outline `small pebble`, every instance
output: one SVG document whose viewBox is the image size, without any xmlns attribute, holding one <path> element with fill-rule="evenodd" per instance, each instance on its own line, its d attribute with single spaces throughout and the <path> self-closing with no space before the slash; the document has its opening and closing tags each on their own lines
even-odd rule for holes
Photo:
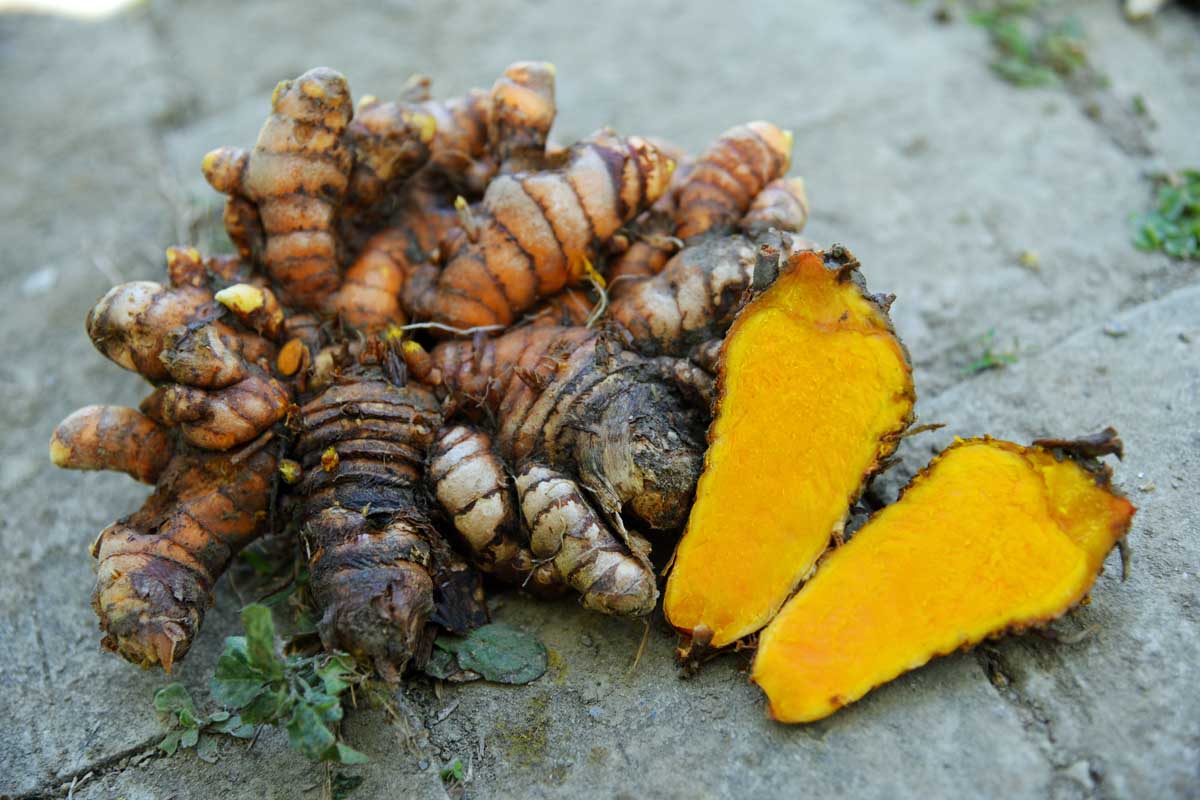
<svg viewBox="0 0 1200 800">
<path fill-rule="evenodd" d="M 594 643 L 593 638 L 589 634 L 585 633 L 581 637 L 581 643 L 586 647 L 592 647 Z"/>
<path fill-rule="evenodd" d="M 430 765 L 429 760 L 425 759 L 421 759 L 418 763 L 419 769 L 423 771 L 427 769 Z"/>
<path fill-rule="evenodd" d="M 1138 486 L 1139 491 L 1145 493 L 1149 493 L 1155 491 L 1156 485 L 1152 482 L 1148 482 Z"/>
<path fill-rule="evenodd" d="M 1113 338 L 1121 338 L 1129 333 L 1128 327 L 1123 323 L 1115 320 L 1107 323 L 1103 328 L 1104 334 Z"/>
<path fill-rule="evenodd" d="M 1069 766 L 1064 771 L 1068 776 L 1087 789 L 1090 790 L 1094 788 L 1094 781 L 1091 766 L 1087 760 L 1080 760 Z"/>
<path fill-rule="evenodd" d="M 592 706 L 588 708 L 587 712 L 593 720 L 598 720 L 603 716 L 603 711 L 601 707 L 597 706 Z"/>
</svg>

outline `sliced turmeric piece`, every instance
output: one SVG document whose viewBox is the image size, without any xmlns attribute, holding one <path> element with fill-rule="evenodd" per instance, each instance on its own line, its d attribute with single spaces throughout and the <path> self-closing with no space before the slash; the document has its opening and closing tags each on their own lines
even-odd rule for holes
<svg viewBox="0 0 1200 800">
<path fill-rule="evenodd" d="M 693 645 L 716 648 L 731 644 L 765 626 L 809 572 L 843 522 L 866 480 L 894 450 L 901 433 L 910 424 L 915 394 L 907 354 L 893 331 L 886 311 L 890 300 L 866 294 L 854 258 L 842 247 L 828 253 L 800 252 L 789 256 L 773 284 L 744 308 L 730 329 L 721 355 L 720 392 L 702 476 L 666 589 L 664 608 L 668 619 Z"/>
<path fill-rule="evenodd" d="M 762 633 L 751 677 L 767 694 L 772 718 L 789 723 L 820 719 L 866 694 L 870 689 L 942 655 L 1004 632 L 1046 623 L 1077 604 L 1092 585 L 1108 552 L 1126 535 L 1135 508 L 1108 487 L 1107 471 L 1094 472 L 1058 451 L 983 438 L 957 442 L 914 479 L 899 501 L 877 514 L 849 543 L 828 556 L 818 571 Z"/>
</svg>

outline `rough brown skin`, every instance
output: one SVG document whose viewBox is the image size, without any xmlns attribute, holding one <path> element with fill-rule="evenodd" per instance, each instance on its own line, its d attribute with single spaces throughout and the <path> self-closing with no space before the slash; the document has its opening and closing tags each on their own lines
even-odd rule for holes
<svg viewBox="0 0 1200 800">
<path fill-rule="evenodd" d="M 614 287 L 608 317 L 628 332 L 643 352 L 685 355 L 692 347 L 722 336 L 732 321 L 752 280 L 756 255 L 754 242 L 737 235 L 705 239 L 682 250 L 656 275 L 635 279 Z"/>
<path fill-rule="evenodd" d="M 741 222 L 742 229 L 750 237 L 760 236 L 772 229 L 790 233 L 800 233 L 807 222 L 809 206 L 804 183 L 800 177 L 775 179 L 760 191 L 754 199 Z"/>
<path fill-rule="evenodd" d="M 518 62 L 509 66 L 496 82 L 491 91 L 492 106 L 489 121 L 489 139 L 502 172 L 515 172 L 532 169 L 544 169 L 547 137 L 555 119 L 556 109 L 554 93 L 555 67 L 547 62 Z"/>
<path fill-rule="evenodd" d="M 92 405 L 79 409 L 61 422 L 54 431 L 50 445 L 51 461 L 60 468 L 88 470 L 106 470 L 123 472 L 143 483 L 154 484 L 172 458 L 175 443 L 161 426 L 135 409 L 115 406 Z"/>
<path fill-rule="evenodd" d="M 372 664 L 384 676 L 395 680 L 411 662 L 424 663 L 432 639 L 427 627 L 434 608 L 434 583 L 432 575 L 435 553 L 431 540 L 435 536 L 422 486 L 423 459 L 442 421 L 439 406 L 432 393 L 414 384 L 400 386 L 388 380 L 380 366 L 370 365 L 341 373 L 340 380 L 303 405 L 295 451 L 304 473 L 296 489 L 302 532 L 311 554 L 311 589 L 319 616 L 318 629 L 325 647 L 345 650 L 362 662 Z"/>
<path fill-rule="evenodd" d="M 416 107 L 436 120 L 436 132 L 431 142 L 430 177 L 436 181 L 448 184 L 451 192 L 479 196 L 498 168 L 490 152 L 489 129 L 492 101 L 489 93 L 476 88 L 463 97 L 442 101 L 436 101 L 425 98 Z"/>
<path fill-rule="evenodd" d="M 676 236 L 684 240 L 710 231 L 727 232 L 746 213 L 755 197 L 769 184 L 787 171 L 790 161 L 791 135 L 767 122 L 752 122 L 729 129 L 698 160 L 678 193 Z"/>
<path fill-rule="evenodd" d="M 268 448 L 253 444 L 233 455 L 184 450 L 173 458 L 159 479 L 155 491 L 138 512 L 104 529 L 91 547 L 97 563 L 97 582 L 92 602 L 105 635 L 102 645 L 144 668 L 158 664 L 168 671 L 189 650 L 211 600 L 212 587 L 237 551 L 265 531 L 270 482 L 276 461 Z"/>
<path fill-rule="evenodd" d="M 226 450 L 251 441 L 285 415 L 289 397 L 288 390 L 268 374 L 265 367 L 274 355 L 274 348 L 263 338 L 234 329 L 217 319 L 223 311 L 207 287 L 170 287 L 145 281 L 122 284 L 110 290 L 88 314 L 87 329 L 98 349 L 117 364 L 161 385 L 142 404 L 142 413 L 168 427 L 178 426 L 186 442 L 209 449 Z"/>
<path fill-rule="evenodd" d="M 430 453 L 427 477 L 439 503 L 448 515 L 477 566 L 484 572 L 542 595 L 559 594 L 564 586 L 561 577 L 551 562 L 539 564 L 531 551 L 514 505 L 511 483 L 503 462 L 493 450 L 491 436 L 480 428 L 466 424 L 449 424 L 439 432 Z"/>
<path fill-rule="evenodd" d="M 435 347 L 432 356 L 451 404 L 480 411 L 494 420 L 493 451 L 515 469 L 518 505 L 529 529 L 533 556 L 552 562 L 565 582 L 582 594 L 585 605 L 610 613 L 643 614 L 652 609 L 658 592 L 645 557 L 648 547 L 640 535 L 627 529 L 621 513 L 651 529 L 674 529 L 685 514 L 700 465 L 703 412 L 688 405 L 681 385 L 692 375 L 688 365 L 672 358 L 647 358 L 621 347 L 612 337 L 590 329 L 531 326 L 491 340 L 448 342 Z"/>
<path fill-rule="evenodd" d="M 436 133 L 436 121 L 433 116 L 406 105 L 393 102 L 384 103 L 372 98 L 365 98 L 359 105 L 354 120 L 346 127 L 346 137 L 354 155 L 346 200 L 341 213 L 356 225 L 387 215 L 389 202 L 401 185 L 427 163 L 431 155 L 431 143 Z"/>
<path fill-rule="evenodd" d="M 238 317 L 268 333 L 282 330 L 282 313 L 267 292 L 245 284 L 224 301 L 241 309 L 237 314 L 215 299 L 209 283 L 242 276 L 236 261 L 204 259 L 191 248 L 173 248 L 166 254 L 172 287 L 146 281 L 123 284 L 110 290 L 88 314 L 87 329 L 98 349 L 113 361 L 159 385 L 140 410 L 100 406 L 83 408 L 59 424 L 51 439 L 51 460 L 66 468 L 119 470 L 157 487 L 140 511 L 106 528 L 92 549 L 99 563 L 94 603 L 108 648 L 143 666 L 161 665 L 167 669 L 187 652 L 198 630 L 214 584 L 237 551 L 263 531 L 275 460 L 266 431 L 284 416 L 291 392 L 268 373 L 275 349 L 270 341 L 236 323 Z M 251 310 L 243 301 L 257 292 L 262 304 Z"/>
<path fill-rule="evenodd" d="M 509 325 L 537 301 L 581 280 L 598 246 L 661 194 L 669 179 L 672 162 L 642 138 L 622 139 L 603 133 L 573 147 L 565 165 L 558 170 L 497 176 L 489 185 L 479 209 L 470 212 L 474 219 L 466 232 L 467 237 L 437 277 L 436 284 L 405 292 L 404 302 L 413 317 L 433 321 L 459 329 L 493 325 Z"/>
<path fill-rule="evenodd" d="M 250 155 L 226 147 L 208 154 L 202 168 L 212 187 L 232 198 L 244 199 L 256 207 L 263 234 L 261 262 L 286 303 L 303 308 L 320 309 L 338 284 L 340 247 L 336 230 L 336 216 L 348 188 L 353 161 L 352 151 L 342 138 L 353 113 L 349 90 L 342 75 L 320 67 L 277 86 L 272 101 L 272 110 Z M 246 241 L 238 228 L 229 233 L 241 251 Z"/>
</svg>

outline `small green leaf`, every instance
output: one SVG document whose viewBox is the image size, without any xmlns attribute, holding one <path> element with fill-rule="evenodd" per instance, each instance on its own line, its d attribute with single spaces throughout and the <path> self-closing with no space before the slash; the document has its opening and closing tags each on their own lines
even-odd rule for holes
<svg viewBox="0 0 1200 800">
<path fill-rule="evenodd" d="M 207 735 L 202 735 L 196 748 L 196 754 L 199 759 L 208 763 L 216 763 L 218 759 L 218 742 L 215 736 Z"/>
<path fill-rule="evenodd" d="M 180 745 L 184 748 L 189 748 L 194 747 L 197 743 L 199 738 L 200 732 L 198 727 L 190 727 L 183 731 L 180 741 Z"/>
<path fill-rule="evenodd" d="M 156 692 L 153 702 L 155 710 L 160 713 L 177 715 L 185 711 L 195 717 L 195 708 L 193 702 L 186 688 L 180 683 L 176 682 L 162 688 Z"/>
<path fill-rule="evenodd" d="M 291 719 L 286 726 L 291 747 L 312 760 L 331 760 L 339 755 L 334 735 L 325 725 L 316 711 L 306 704 L 301 703 L 296 705 Z"/>
<path fill-rule="evenodd" d="M 174 755 L 179 746 L 183 731 L 177 729 L 169 732 L 157 746 L 168 756 Z"/>
<path fill-rule="evenodd" d="M 334 654 L 323 664 L 317 668 L 316 673 L 323 683 L 325 692 L 330 695 L 337 696 L 352 684 L 347 679 L 355 674 L 355 663 L 349 655 L 343 654 Z"/>
<path fill-rule="evenodd" d="M 1164 182 L 1155 193 L 1155 209 L 1134 219 L 1133 243 L 1138 248 L 1145 251 L 1160 250 L 1175 259 L 1195 259 L 1200 257 L 1200 172 L 1193 170 L 1182 170 L 1161 178 Z"/>
<path fill-rule="evenodd" d="M 246 647 L 248 664 L 271 679 L 277 679 L 283 676 L 283 662 L 277 653 L 275 630 L 270 608 L 259 604 L 250 604 L 242 610 L 242 620 L 246 630 Z"/>
<path fill-rule="evenodd" d="M 344 764 L 350 765 L 363 764 L 368 763 L 369 759 L 366 755 L 343 743 L 338 742 L 336 746 L 337 760 Z"/>
<path fill-rule="evenodd" d="M 476 672 L 488 680 L 500 683 L 525 684 L 537 679 L 546 671 L 548 661 L 545 648 L 535 636 L 500 623 L 493 623 L 476 629 L 462 637 L 443 635 L 434 641 L 437 648 L 453 653 L 461 669 Z"/>
<path fill-rule="evenodd" d="M 288 715 L 293 705 L 293 698 L 286 688 L 266 688 L 247 704 L 241 708 L 240 715 L 243 721 L 252 725 L 267 724 L 276 724 Z"/>
<path fill-rule="evenodd" d="M 266 683 L 265 677 L 248 664 L 247 646 L 245 637 L 227 637 L 225 644 L 225 648 L 217 663 L 214 675 L 210 684 L 210 691 L 214 700 L 225 707 L 236 709 L 244 707 L 253 700 L 264 690 Z"/>
<path fill-rule="evenodd" d="M 445 767 L 440 772 L 440 777 L 445 782 L 452 780 L 460 782 L 463 780 L 464 770 L 462 762 L 460 758 L 455 758 L 453 762 Z"/>
<path fill-rule="evenodd" d="M 228 735 L 237 738 L 248 739 L 253 737 L 255 726 L 244 722 L 238 715 L 234 715 L 226 720 L 215 724 L 210 727 L 213 732 Z"/>
<path fill-rule="evenodd" d="M 338 698 L 313 690 L 305 693 L 304 701 L 324 722 L 336 722 L 342 720 L 343 712 Z"/>
</svg>

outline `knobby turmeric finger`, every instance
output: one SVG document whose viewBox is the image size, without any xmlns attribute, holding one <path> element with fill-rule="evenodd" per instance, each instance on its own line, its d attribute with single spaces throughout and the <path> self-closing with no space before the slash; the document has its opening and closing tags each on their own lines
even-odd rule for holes
<svg viewBox="0 0 1200 800">
<path fill-rule="evenodd" d="M 866 294 L 852 255 L 838 248 L 828 255 L 806 252 L 790 255 L 774 282 L 739 313 L 726 338 L 720 361 L 720 388 L 702 475 L 666 588 L 663 608 L 669 621 L 687 639 L 716 648 L 731 644 L 765 626 L 808 573 L 843 523 L 865 483 L 893 451 L 912 417 L 914 390 L 906 352 L 892 330 L 886 311 L 889 301 Z"/>
<path fill-rule="evenodd" d="M 366 99 L 359 106 L 354 119 L 346 128 L 346 134 L 353 156 L 353 163 L 343 214 L 357 218 L 354 224 L 361 224 L 378 213 L 373 207 L 381 203 L 389 192 L 394 193 L 397 185 L 410 177 L 428 161 L 431 151 L 431 143 L 436 133 L 436 121 L 433 116 L 402 104 Z"/>
<path fill-rule="evenodd" d="M 683 355 L 694 345 L 723 336 L 741 305 L 744 293 L 750 287 L 757 255 L 752 241 L 736 235 L 702 240 L 685 248 L 675 255 L 657 275 L 615 286 L 607 318 L 630 333 L 639 350 L 645 353 Z"/>
<path fill-rule="evenodd" d="M 144 483 L 155 483 L 173 456 L 174 446 L 168 433 L 153 420 L 134 409 L 114 406 L 93 405 L 82 408 L 71 414 L 56 427 L 50 443 L 51 461 L 58 467 L 70 469 L 121 471 Z"/>
<path fill-rule="evenodd" d="M 226 146 L 211 150 L 202 160 L 201 169 L 205 178 L 214 189 L 227 196 L 223 217 L 226 233 L 243 261 L 254 263 L 261 258 L 264 241 L 264 233 L 257 206 L 244 194 L 243 181 L 250 154 L 240 148 Z"/>
<path fill-rule="evenodd" d="M 336 216 L 347 190 L 353 162 L 351 150 L 342 137 L 353 113 L 349 89 L 342 75 L 327 68 L 315 68 L 293 80 L 280 82 L 272 98 L 272 110 L 249 156 L 229 147 L 210 152 L 201 167 L 215 189 L 255 204 L 263 233 L 261 261 L 284 301 L 303 308 L 319 309 L 339 284 L 339 243 L 336 230 Z"/>
<path fill-rule="evenodd" d="M 708 231 L 725 232 L 739 221 L 754 199 L 768 184 L 785 174 L 789 166 L 792 141 L 792 135 L 767 122 L 758 121 L 735 127 L 724 133 L 699 159 L 679 190 L 675 219 L 677 223 L 676 236 L 685 240 Z"/>
<path fill-rule="evenodd" d="M 401 228 L 386 228 L 371 238 L 346 272 L 341 286 L 330 300 L 330 309 L 338 314 L 346 324 L 363 331 L 378 331 L 391 324 L 402 325 L 408 320 L 400 304 L 400 293 L 411 279 L 415 270 L 409 255 L 413 237 Z"/>
<path fill-rule="evenodd" d="M 387 381 L 377 365 L 367 365 L 342 374 L 340 382 L 315 395 L 301 410 L 301 435 L 295 447 L 304 473 L 297 487 L 302 534 L 309 543 L 312 592 L 318 615 L 317 629 L 327 649 L 343 649 L 364 663 L 371 664 L 385 677 L 395 681 L 410 663 L 421 664 L 432 640 L 427 626 L 434 609 L 433 530 L 421 496 L 423 459 L 442 420 L 434 395 L 415 384 L 399 387 Z"/>
<path fill-rule="evenodd" d="M 1095 472 L 1058 452 L 984 438 L 956 442 L 912 481 L 899 500 L 876 514 L 848 543 L 831 554 L 808 582 L 761 634 L 751 677 L 767 693 L 771 717 L 784 722 L 802 722 L 823 718 L 882 684 L 936 657 L 975 644 L 990 636 L 1048 623 L 1080 602 L 1095 580 L 1110 549 L 1127 534 L 1135 508 L 1108 486 L 1108 472 Z"/>
<path fill-rule="evenodd" d="M 492 436 L 473 425 L 447 425 L 439 433 L 430 454 L 428 479 L 440 504 L 451 517 L 454 525 L 480 569 L 509 583 L 521 586 L 540 594 L 557 594 L 565 585 L 552 561 L 537 565 L 526 535 L 523 541 L 515 507 L 515 495 L 502 461 L 493 450 Z"/>
<path fill-rule="evenodd" d="M 262 365 L 275 357 L 272 343 L 254 334 L 239 331 L 217 320 L 221 307 L 206 286 L 167 287 L 144 280 L 114 286 L 89 313 L 86 328 L 96 347 L 116 363 L 160 385 L 142 404 L 141 413 L 168 427 L 179 426 L 186 441 L 202 448 L 225 450 L 249 442 L 284 416 L 290 397 L 289 390 L 269 375 Z M 268 311 L 273 298 L 249 285 L 245 288 L 263 304 L 245 312 L 246 319 L 258 320 L 262 311 L 268 319 L 265 330 L 277 331 L 283 320 Z M 246 297 L 237 292 L 224 299 L 233 306 Z"/>
<path fill-rule="evenodd" d="M 492 102 L 490 94 L 482 89 L 474 89 L 465 96 L 442 101 L 426 99 L 415 104 L 418 110 L 431 116 L 435 122 L 435 132 L 430 144 L 429 171 L 441 181 L 447 183 L 456 191 L 478 196 L 496 171 L 497 165 L 490 153 L 490 141 L 488 131 Z"/>
<path fill-rule="evenodd" d="M 539 300 L 581 280 L 598 246 L 661 194 L 670 178 L 672 162 L 642 138 L 622 139 L 603 133 L 573 148 L 565 166 L 557 170 L 498 176 L 490 183 L 475 219 L 476 232 L 457 251 L 427 292 L 410 299 L 412 315 L 459 328 L 510 323 Z"/>
<path fill-rule="evenodd" d="M 809 207 L 804 181 L 798 177 L 778 179 L 770 183 L 759 192 L 741 221 L 741 227 L 747 235 L 753 237 L 761 235 L 773 228 L 780 231 L 791 233 L 800 233 L 807 223 Z"/>
<path fill-rule="evenodd" d="M 189 650 L 211 600 L 212 588 L 232 558 L 245 545 L 265 531 L 271 478 L 276 462 L 269 449 L 250 444 L 245 458 L 215 453 L 192 452 L 176 454 L 158 480 L 156 489 L 139 511 L 103 530 L 91 548 L 97 563 L 97 582 L 92 601 L 105 634 L 103 645 L 142 667 L 160 665 L 168 671 Z"/>
<path fill-rule="evenodd" d="M 495 422 L 492 450 L 510 465 L 516 478 L 517 504 L 528 530 L 530 550 L 536 559 L 553 565 L 563 582 L 580 593 L 587 607 L 613 614 L 643 615 L 653 610 L 658 595 L 646 540 L 623 520 L 658 531 L 676 528 L 684 517 L 700 467 L 702 411 L 689 405 L 679 384 L 681 359 L 646 357 L 624 348 L 604 333 L 582 327 L 527 326 L 488 340 L 443 342 L 431 352 L 452 406 L 482 408 Z M 446 506 L 461 515 L 458 502 Z"/>
<path fill-rule="evenodd" d="M 555 118 L 555 67 L 548 62 L 517 62 L 508 67 L 494 85 L 491 92 L 492 106 L 489 117 L 489 141 L 502 170 L 510 172 L 531 169 L 542 169 L 548 134 Z"/>
</svg>

